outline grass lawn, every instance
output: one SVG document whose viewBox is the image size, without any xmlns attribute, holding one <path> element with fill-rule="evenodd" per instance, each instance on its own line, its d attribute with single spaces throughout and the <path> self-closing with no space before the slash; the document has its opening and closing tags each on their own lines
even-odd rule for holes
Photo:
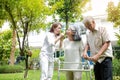
<svg viewBox="0 0 120 80">
<path fill-rule="evenodd" d="M 36 80 L 40 80 L 40 70 L 29 70 L 28 73 L 28 77 L 25 79 L 23 77 L 24 73 L 14 73 L 4 74 L 0 74 L 0 80 Z M 51 80 L 58 80 L 58 74 L 56 70 L 54 72 L 53 79 Z M 60 74 L 60 80 L 65 80 L 65 74 L 66 73 L 62 72 Z M 83 73 L 82 80 L 86 80 L 86 76 L 85 73 Z"/>
</svg>

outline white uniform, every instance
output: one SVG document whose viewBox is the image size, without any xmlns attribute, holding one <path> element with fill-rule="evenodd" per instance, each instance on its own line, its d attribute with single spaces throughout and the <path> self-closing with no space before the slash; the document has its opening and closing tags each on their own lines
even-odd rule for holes
<svg viewBox="0 0 120 80">
<path fill-rule="evenodd" d="M 83 47 L 83 42 L 81 41 L 70 41 L 69 39 L 65 39 L 63 42 L 64 56 L 65 54 L 64 60 L 65 58 L 65 62 L 71 62 L 76 63 L 77 61 L 77 63 L 81 62 L 81 54 L 83 50 L 84 46 Z M 68 71 L 66 72 L 67 74 L 66 73 L 67 77 L 66 75 L 67 80 L 80 80 L 81 78 L 81 72 L 72 72 Z M 80 64 L 65 64 L 64 67 L 66 69 L 77 69 L 81 68 Z"/>
<path fill-rule="evenodd" d="M 45 37 L 42 48 L 41 49 L 40 57 L 41 71 L 41 76 L 40 80 L 51 80 L 52 78 L 54 66 L 54 59 L 55 45 L 55 37 L 54 33 L 48 32 Z"/>
</svg>

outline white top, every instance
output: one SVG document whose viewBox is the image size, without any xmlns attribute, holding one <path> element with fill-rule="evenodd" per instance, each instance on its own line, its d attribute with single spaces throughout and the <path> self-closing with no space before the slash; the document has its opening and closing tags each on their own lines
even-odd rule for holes
<svg viewBox="0 0 120 80">
<path fill-rule="evenodd" d="M 54 57 L 55 47 L 55 37 L 54 33 L 48 32 L 47 31 L 43 44 L 43 46 L 42 46 L 40 55 L 42 55 L 42 58 L 44 56 L 48 58 L 49 61 L 54 61 Z"/>
<path fill-rule="evenodd" d="M 77 63 L 81 62 L 81 56 L 83 49 L 83 42 L 81 41 L 70 41 L 69 39 L 65 39 L 63 42 L 63 47 L 65 58 L 64 56 L 65 62 L 76 62 L 74 63 L 78 62 Z M 81 68 L 79 64 L 64 64 L 64 68 L 71 69 L 76 69 Z"/>
<path fill-rule="evenodd" d="M 60 39 L 55 45 L 55 50 L 58 51 L 60 50 Z"/>
</svg>

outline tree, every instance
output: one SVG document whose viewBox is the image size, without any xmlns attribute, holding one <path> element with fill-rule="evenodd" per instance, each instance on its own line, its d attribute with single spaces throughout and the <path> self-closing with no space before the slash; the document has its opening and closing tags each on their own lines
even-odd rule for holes
<svg viewBox="0 0 120 80">
<path fill-rule="evenodd" d="M 107 16 L 108 21 L 110 21 L 114 23 L 114 27 L 120 27 L 120 1 L 117 6 L 114 5 L 114 1 L 113 3 L 112 1 L 108 3 L 107 14 L 108 12 L 108 18 Z M 116 37 L 117 36 L 119 40 L 118 42 L 120 45 L 120 34 L 116 33 Z"/>
<path fill-rule="evenodd" d="M 89 0 L 56 0 L 52 1 L 54 0 L 49 0 L 49 4 L 54 12 L 54 13 L 59 15 L 60 18 L 63 22 L 64 20 L 66 24 L 66 28 L 68 26 L 68 22 L 73 22 L 77 20 L 81 20 L 82 16 L 81 16 L 83 9 L 83 8 L 85 5 Z"/>
<path fill-rule="evenodd" d="M 0 17 L 0 20 L 7 20 L 13 24 L 11 25 L 12 31 L 12 37 L 13 35 L 12 40 L 12 47 L 10 55 L 10 65 L 14 65 L 14 56 L 16 44 L 16 38 L 15 40 L 16 36 L 16 31 L 15 33 L 16 25 L 16 20 L 14 19 L 15 15 L 14 16 L 15 12 L 16 2 L 13 0 L 10 1 L 6 0 L 2 1 L 4 0 L 0 0 L 1 4 L 1 5 L 0 11 L 2 11 L 1 14 L 2 17 Z M 14 14 L 13 15 L 13 13 L 14 13 Z"/>
<path fill-rule="evenodd" d="M 116 27 L 120 26 L 120 1 L 117 6 L 114 5 L 114 1 L 113 3 L 112 1 L 108 3 L 107 14 L 108 12 L 108 18 L 107 16 L 108 21 L 109 21 L 113 22 L 115 27 Z"/>
<path fill-rule="evenodd" d="M 35 0 L 37 1 L 32 0 L 28 1 L 30 0 L 10 0 L 12 1 L 7 0 L 3 0 L 1 1 L 2 3 L 2 7 L 1 11 L 4 11 L 0 14 L 7 17 L 0 18 L 2 19 L 10 21 L 12 30 L 13 30 L 13 47 L 15 47 L 11 49 L 14 49 L 10 52 L 13 53 L 15 52 L 13 52 L 14 50 L 16 45 L 14 44 L 16 43 L 15 39 L 16 37 L 15 37 L 17 33 L 17 37 L 19 43 L 20 53 L 21 57 L 22 56 L 26 55 L 24 54 L 25 44 L 26 37 L 29 31 L 37 29 L 37 30 L 43 27 L 45 27 L 44 22 L 45 22 L 45 18 L 46 18 L 45 14 L 47 14 L 47 8 L 44 2 L 44 0 Z M 23 37 L 22 43 L 20 40 L 21 34 Z M 15 61 L 10 61 L 13 62 Z M 13 57 L 12 59 L 14 59 Z M 2 14 L 3 13 L 5 14 Z"/>
<path fill-rule="evenodd" d="M 15 40 L 17 34 L 18 45 L 19 43 L 20 55 L 22 56 L 26 56 L 25 62 L 26 64 L 26 69 L 28 69 L 28 54 L 26 54 L 30 52 L 29 49 L 28 41 L 27 36 L 29 32 L 35 30 L 40 30 L 38 29 L 43 28 L 45 27 L 45 23 L 46 15 L 49 14 L 47 7 L 45 4 L 44 0 L 9 0 L 11 1 L 7 0 L 3 0 L 1 1 L 2 3 L 2 7 L 1 11 L 3 11 L 7 16 L 0 19 L 6 19 L 11 23 L 11 27 L 13 31 L 13 40 L 11 41 L 13 41 L 12 45 L 13 43 L 13 48 L 12 48 L 13 50 L 11 52 L 12 56 L 10 62 L 11 60 L 12 66 L 14 63 L 14 56 L 13 58 L 14 54 L 15 46 L 16 41 Z M 20 40 L 20 37 L 22 37 L 22 40 Z M 25 76 L 26 78 L 26 74 L 25 72 Z"/>
<path fill-rule="evenodd" d="M 112 1 L 108 3 L 107 14 L 108 12 L 108 18 L 107 16 L 108 21 L 110 21 L 114 23 L 114 27 L 120 27 L 120 1 L 117 6 L 114 5 L 114 1 L 113 3 Z M 118 45 L 120 45 L 120 34 L 118 33 L 116 33 L 116 35 L 118 39 Z M 117 59 L 120 59 L 120 55 L 119 52 L 115 51 L 117 52 L 114 54 Z"/>
</svg>

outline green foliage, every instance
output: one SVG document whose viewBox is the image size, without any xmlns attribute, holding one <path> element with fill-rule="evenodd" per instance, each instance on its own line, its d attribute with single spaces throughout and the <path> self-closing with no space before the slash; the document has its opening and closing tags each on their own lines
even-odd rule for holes
<svg viewBox="0 0 120 80">
<path fill-rule="evenodd" d="M 61 16 L 59 17 L 64 20 L 62 21 L 65 21 L 66 15 L 66 13 L 69 18 L 69 21 L 71 21 L 75 19 L 79 19 L 81 17 L 82 9 L 89 0 L 81 1 L 83 0 L 74 0 L 76 1 L 72 0 L 57 0 L 51 5 L 53 5 L 52 8 L 53 11 L 57 10 L 57 12 L 56 13 Z"/>
<path fill-rule="evenodd" d="M 114 56 L 115 58 L 120 60 L 120 50 L 116 50 L 115 52 L 114 50 Z"/>
<path fill-rule="evenodd" d="M 20 73 L 8 74 L 0 74 L 0 80 L 36 80 L 40 80 L 40 76 L 41 72 L 40 70 L 29 70 L 28 73 L 28 77 L 25 79 L 23 77 L 24 73 Z M 58 71 L 54 71 L 53 78 L 52 80 L 57 80 L 58 79 L 57 75 L 58 77 Z M 60 76 L 60 80 L 65 80 L 65 73 L 61 73 Z M 84 78 L 83 80 L 85 80 Z"/>
<path fill-rule="evenodd" d="M 31 58 L 38 58 L 40 53 L 40 49 L 34 49 L 32 50 L 32 54 Z"/>
<path fill-rule="evenodd" d="M 120 0 L 117 6 L 114 5 L 114 1 L 113 3 L 112 1 L 108 3 L 107 14 L 108 12 L 108 18 L 107 16 L 108 21 L 110 21 L 114 23 L 114 27 L 119 27 L 120 25 Z M 120 34 L 116 33 L 116 35 L 119 40 L 118 41 L 118 45 L 120 45 Z M 120 56 L 119 55 L 119 57 L 120 57 Z"/>
<path fill-rule="evenodd" d="M 49 14 L 48 8 L 47 7 L 44 2 L 44 0 L 21 0 L 18 6 L 18 14 L 17 12 L 18 16 L 21 12 L 21 17 L 28 20 L 29 21 L 30 21 L 29 27 L 31 27 L 30 30 L 41 29 L 39 28 L 45 27 L 45 23 L 46 15 Z"/>
<path fill-rule="evenodd" d="M 44 0 L 2 0 L 1 3 L 2 4 L 0 10 L 4 13 L 6 14 L 4 15 L 5 14 L 2 15 L 1 13 L 1 15 L 6 17 L 0 19 L 7 20 L 11 23 L 11 29 L 12 27 L 13 31 L 16 31 L 18 41 L 20 50 L 20 54 L 23 55 L 24 55 L 24 51 L 26 50 L 24 50 L 26 47 L 26 45 L 28 49 L 27 40 L 26 38 L 28 34 L 31 31 L 37 30 L 37 31 L 41 29 L 42 28 L 46 27 L 46 22 L 45 24 L 46 16 L 47 14 L 48 16 L 50 11 L 48 9 L 47 4 L 46 6 Z M 22 43 L 20 43 L 20 39 L 21 35 L 23 38 Z M 15 34 L 13 37 L 14 41 L 15 39 Z M 13 46 L 13 48 L 12 51 L 14 48 Z"/>
<path fill-rule="evenodd" d="M 28 73 L 28 77 L 25 79 L 23 78 L 23 74 L 25 73 L 21 73 L 7 74 L 0 74 L 0 80 L 39 80 L 40 78 L 41 71 L 39 70 L 29 70 Z M 52 80 L 58 80 L 58 71 L 56 70 L 55 69 Z M 66 80 L 66 76 L 65 72 L 60 72 L 60 80 Z M 86 72 L 83 72 L 82 75 L 82 80 L 87 80 L 87 77 L 90 75 L 86 76 Z M 94 80 L 96 79 L 91 79 Z M 113 80 L 114 80 L 114 79 L 113 78 Z M 119 79 L 118 78 L 118 80 L 119 80 Z"/>
<path fill-rule="evenodd" d="M 116 35 L 118 39 L 119 39 L 117 43 L 118 43 L 119 46 L 120 44 L 120 34 L 116 33 L 115 37 Z"/>
<path fill-rule="evenodd" d="M 115 47 L 113 47 L 114 51 L 114 54 L 115 58 L 120 59 L 120 46 L 119 48 L 120 42 L 120 36 L 117 32 L 116 35 L 118 39 L 117 44 L 119 45 Z"/>
<path fill-rule="evenodd" d="M 62 57 L 59 57 L 60 61 L 64 61 L 64 56 L 60 56 Z"/>
<path fill-rule="evenodd" d="M 120 76 L 120 69 L 119 71 L 120 67 L 120 60 L 118 59 L 113 59 L 113 75 L 116 76 Z"/>
<path fill-rule="evenodd" d="M 4 66 L 0 66 L 0 73 L 17 73 L 15 72 L 19 73 L 17 72 L 23 72 L 24 68 L 21 66 L 17 65 L 13 66 L 7 65 L 2 65 Z"/>
<path fill-rule="evenodd" d="M 74 22 L 80 20 L 81 20 L 82 16 L 81 15 L 83 11 L 83 9 L 85 6 L 85 4 L 90 0 L 56 0 L 52 1 L 54 0 L 49 0 L 49 4 L 54 15 L 56 14 L 59 15 L 60 19 L 61 20 L 65 22 L 66 22 L 66 28 L 68 26 L 68 22 Z"/>
<path fill-rule="evenodd" d="M 120 1 L 117 6 L 114 5 L 114 1 L 113 3 L 112 1 L 108 3 L 108 7 L 107 10 L 108 14 L 108 18 L 107 19 L 112 22 L 113 22 L 115 27 L 119 26 L 120 24 Z"/>
<path fill-rule="evenodd" d="M 120 76 L 113 76 L 113 80 L 120 80 Z"/>
<path fill-rule="evenodd" d="M 9 62 L 8 61 L 9 55 L 10 57 L 11 45 L 11 39 L 12 37 L 11 32 L 12 34 L 11 30 L 7 30 L 9 31 L 5 31 L 1 33 L 0 34 L 0 60 L 2 63 L 0 64 L 5 63 Z"/>
</svg>

